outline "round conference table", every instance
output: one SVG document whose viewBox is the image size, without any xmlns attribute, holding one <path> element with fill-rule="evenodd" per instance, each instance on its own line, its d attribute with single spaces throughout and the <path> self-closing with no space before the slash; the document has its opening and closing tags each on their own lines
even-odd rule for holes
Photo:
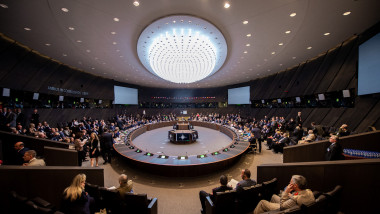
<svg viewBox="0 0 380 214">
<path fill-rule="evenodd" d="M 196 121 L 188 121 L 193 126 L 199 126 L 212 129 L 217 130 L 227 135 L 231 140 L 230 144 L 217 151 L 211 151 L 207 154 L 203 154 L 186 156 L 172 156 L 150 153 L 141 148 L 139 148 L 133 144 L 133 139 L 146 132 L 147 131 L 168 126 L 172 126 L 179 121 L 170 121 L 150 124 L 131 129 L 123 133 L 119 142 L 114 144 L 115 151 L 124 158 L 124 160 L 135 167 L 150 173 L 158 174 L 163 176 L 174 177 L 188 177 L 202 175 L 229 167 L 238 161 L 243 154 L 249 147 L 249 142 L 239 140 L 239 135 L 233 128 L 215 123 Z"/>
</svg>

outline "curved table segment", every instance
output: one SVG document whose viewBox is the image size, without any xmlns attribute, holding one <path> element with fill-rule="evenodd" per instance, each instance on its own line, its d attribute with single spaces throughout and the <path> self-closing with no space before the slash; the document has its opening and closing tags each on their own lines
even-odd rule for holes
<svg viewBox="0 0 380 214">
<path fill-rule="evenodd" d="M 227 146 L 219 150 L 209 153 L 201 155 L 181 156 L 167 156 L 159 154 L 148 153 L 141 148 L 136 147 L 133 143 L 133 139 L 149 130 L 155 129 L 168 126 L 172 126 L 178 122 L 176 121 L 172 121 L 170 122 L 164 122 L 146 125 L 126 132 L 121 138 L 121 142 L 114 144 L 115 151 L 119 154 L 124 157 L 126 161 L 132 165 L 148 172 L 170 177 L 187 177 L 203 175 L 215 171 L 224 169 L 234 164 L 249 147 L 249 142 L 240 141 L 234 130 L 229 127 L 213 123 L 194 121 L 190 121 L 190 124 L 194 126 L 200 126 L 220 131 L 231 138 L 231 143 Z"/>
</svg>

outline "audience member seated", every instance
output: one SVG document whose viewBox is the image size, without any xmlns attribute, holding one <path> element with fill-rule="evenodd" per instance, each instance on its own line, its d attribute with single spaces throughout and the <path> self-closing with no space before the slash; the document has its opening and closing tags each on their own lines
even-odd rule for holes
<svg viewBox="0 0 380 214">
<path fill-rule="evenodd" d="M 35 150 L 29 150 L 25 152 L 23 157 L 25 164 L 24 162 L 23 166 L 46 166 L 45 161 L 42 159 L 37 159 L 36 156 L 37 155 Z"/>
<path fill-rule="evenodd" d="M 222 186 L 217 187 L 213 189 L 212 188 L 212 193 L 210 194 L 202 190 L 199 192 L 199 196 L 202 207 L 201 213 L 205 213 L 205 201 L 207 196 L 211 196 L 210 197 L 213 202 L 215 196 L 217 192 L 224 192 L 230 190 L 232 190 L 232 187 L 227 186 L 228 180 L 227 176 L 223 175 L 220 178 L 220 185 Z"/>
<path fill-rule="evenodd" d="M 322 136 L 324 135 L 324 131 L 321 125 L 318 125 L 314 122 L 312 122 L 311 125 L 311 129 L 312 129 L 314 134 L 318 136 Z"/>
<path fill-rule="evenodd" d="M 251 173 L 249 169 L 244 169 L 243 171 L 242 169 L 241 176 L 242 180 L 239 182 L 233 179 L 229 182 L 229 186 L 233 186 L 232 187 L 236 185 L 236 187 L 235 188 L 237 192 L 243 191 L 244 186 L 245 187 L 248 187 L 256 185 L 256 181 L 251 179 L 250 180 L 251 174 Z"/>
<path fill-rule="evenodd" d="M 133 184 L 132 180 L 128 180 L 128 176 L 124 174 L 121 174 L 119 177 L 119 185 L 121 185 L 117 188 L 116 189 L 119 193 L 122 199 L 125 199 L 125 193 L 133 193 Z M 108 189 L 112 189 L 114 188 L 110 188 Z"/>
<path fill-rule="evenodd" d="M 317 138 L 316 137 L 314 133 L 313 130 L 309 130 L 308 133 L 308 135 L 307 136 L 302 138 L 303 139 L 299 141 L 298 144 L 305 144 L 313 141 Z"/>
<path fill-rule="evenodd" d="M 275 153 L 278 153 L 279 152 L 283 153 L 283 148 L 289 145 L 290 141 L 287 133 L 283 133 L 279 140 L 275 142 L 272 146 Z"/>
<path fill-rule="evenodd" d="M 329 138 L 329 142 L 332 144 L 327 148 L 327 150 L 325 154 L 325 160 L 328 161 L 340 160 L 344 160 L 343 149 L 339 142 L 339 137 L 335 135 L 333 135 Z"/>
<path fill-rule="evenodd" d="M 310 189 L 306 189 L 307 182 L 305 177 L 300 175 L 293 175 L 288 186 L 286 188 L 280 195 L 273 195 L 270 202 L 265 200 L 261 200 L 254 211 L 254 214 L 262 213 L 273 210 L 283 210 L 297 205 L 300 206 L 303 204 L 307 205 L 313 203 L 315 200 L 313 193 Z"/>
<path fill-rule="evenodd" d="M 18 165 L 22 165 L 24 163 L 24 159 L 23 159 L 25 152 L 29 150 L 29 148 L 24 147 L 24 143 L 22 142 L 18 142 L 14 144 L 14 149 L 15 149 L 17 153 L 15 155 L 15 160 L 14 164 Z"/>
<path fill-rule="evenodd" d="M 83 189 L 85 188 L 86 176 L 85 174 L 79 174 L 74 177 L 74 178 L 70 186 L 65 189 L 63 195 L 63 199 L 61 205 L 61 211 L 65 213 L 72 213 L 89 214 L 91 213 L 90 208 L 94 203 L 94 199 L 88 195 L 88 193 Z"/>
</svg>

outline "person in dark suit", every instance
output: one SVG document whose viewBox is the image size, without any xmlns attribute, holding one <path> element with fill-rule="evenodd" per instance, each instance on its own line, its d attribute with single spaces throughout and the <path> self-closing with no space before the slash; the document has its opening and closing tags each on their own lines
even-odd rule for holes
<svg viewBox="0 0 380 214">
<path fill-rule="evenodd" d="M 199 192 L 199 196 L 202 207 L 201 213 L 205 213 L 205 201 L 207 196 L 210 196 L 211 200 L 214 201 L 214 198 L 217 192 L 224 192 L 230 190 L 232 190 L 232 187 L 227 186 L 228 180 L 227 176 L 226 175 L 222 175 L 220 178 L 220 182 L 221 186 L 217 187 L 212 190 L 212 194 L 210 194 L 202 190 Z"/>
<path fill-rule="evenodd" d="M 335 135 L 333 135 L 329 138 L 329 142 L 332 144 L 327 148 L 327 150 L 325 154 L 325 160 L 328 161 L 340 160 L 344 160 L 343 152 L 343 148 L 341 146 L 339 142 L 339 137 Z"/>
<path fill-rule="evenodd" d="M 14 149 L 16 150 L 17 154 L 16 154 L 14 163 L 17 165 L 22 165 L 24 163 L 24 159 L 23 159 L 25 152 L 29 150 L 28 148 L 24 147 L 24 143 L 22 142 L 18 142 L 14 144 Z"/>
<path fill-rule="evenodd" d="M 258 142 L 259 146 L 259 151 L 261 154 L 262 147 L 261 132 L 261 130 L 257 127 L 259 126 L 255 125 L 254 126 L 252 130 L 254 140 Z"/>
<path fill-rule="evenodd" d="M 296 125 L 302 127 L 302 121 L 303 123 L 301 116 L 301 112 L 298 112 L 298 114 L 296 118 Z"/>
<path fill-rule="evenodd" d="M 104 132 L 101 136 L 100 144 L 101 148 L 101 153 L 104 160 L 104 163 L 102 164 L 106 164 L 107 162 L 111 164 L 113 147 L 113 137 L 111 133 L 109 133 L 107 128 L 104 128 Z"/>
<path fill-rule="evenodd" d="M 243 171 L 242 169 L 241 175 L 242 181 L 239 182 L 236 186 L 236 191 L 238 192 L 243 191 L 243 187 L 248 187 L 256 185 L 256 181 L 251 179 L 250 180 L 251 173 L 249 169 L 244 169 Z"/>
<path fill-rule="evenodd" d="M 32 112 L 30 123 L 36 124 L 35 125 L 37 128 L 39 121 L 39 117 L 38 110 L 36 109 L 34 109 L 33 114 Z"/>
</svg>

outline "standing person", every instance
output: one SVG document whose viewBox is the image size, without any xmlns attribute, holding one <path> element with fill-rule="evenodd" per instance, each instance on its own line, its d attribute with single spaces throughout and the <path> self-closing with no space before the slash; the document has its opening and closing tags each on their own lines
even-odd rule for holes
<svg viewBox="0 0 380 214">
<path fill-rule="evenodd" d="M 25 152 L 29 150 L 28 148 L 24 147 L 24 143 L 22 142 L 18 142 L 14 144 L 14 149 L 15 149 L 17 153 L 15 159 L 15 164 L 20 165 L 22 165 L 24 163 L 24 159 L 23 159 Z"/>
<path fill-rule="evenodd" d="M 211 200 L 214 201 L 214 198 L 217 192 L 224 192 L 230 190 L 232 190 L 232 187 L 227 186 L 228 180 L 227 176 L 226 175 L 222 175 L 220 178 L 220 185 L 222 185 L 213 189 L 212 190 L 212 194 L 210 194 L 202 190 L 199 192 L 199 196 L 202 207 L 201 213 L 205 213 L 205 205 L 206 197 L 209 196 L 210 196 Z"/>
<path fill-rule="evenodd" d="M 296 126 L 300 126 L 302 129 L 302 123 L 303 123 L 301 115 L 301 112 L 298 112 L 298 114 L 296 118 Z"/>
<path fill-rule="evenodd" d="M 39 119 L 39 117 L 38 110 L 36 109 L 34 109 L 32 114 L 31 116 L 30 123 L 31 123 L 35 124 L 36 128 L 40 122 Z"/>
<path fill-rule="evenodd" d="M 63 195 L 63 199 L 61 205 L 61 211 L 65 213 L 80 214 L 91 214 L 90 207 L 94 202 L 94 199 L 88 195 L 88 194 L 85 190 L 86 175 L 84 174 L 79 174 L 74 177 L 74 178 L 70 186 L 65 189 Z"/>
<path fill-rule="evenodd" d="M 327 148 L 327 152 L 325 154 L 325 160 L 328 161 L 340 160 L 344 160 L 343 149 L 339 142 L 339 137 L 335 135 L 333 135 L 329 138 L 329 142 L 332 144 Z"/>
<path fill-rule="evenodd" d="M 113 137 L 111 133 L 109 133 L 107 128 L 104 128 L 104 132 L 101 137 L 100 143 L 101 147 L 101 153 L 104 160 L 104 163 L 102 164 L 106 164 L 107 162 L 111 164 L 112 159 L 113 141 Z"/>
<path fill-rule="evenodd" d="M 78 153 L 78 166 L 82 166 L 83 159 L 85 158 L 86 154 L 86 153 L 83 148 L 85 143 L 83 142 L 79 139 L 75 139 L 74 141 L 75 149 Z"/>
<path fill-rule="evenodd" d="M 94 157 L 96 160 L 96 166 L 98 166 L 98 157 L 100 153 L 99 152 L 99 147 L 98 149 L 99 143 L 99 139 L 96 133 L 94 132 L 92 132 L 90 136 L 89 145 L 90 143 L 89 155 L 91 159 L 91 167 L 93 167 L 94 161 Z"/>
<path fill-rule="evenodd" d="M 307 184 L 306 177 L 299 175 L 293 175 L 288 185 L 285 190 L 281 195 L 281 197 L 277 195 L 273 195 L 270 202 L 265 200 L 261 200 L 256 207 L 253 213 L 258 214 L 266 212 L 272 210 L 279 210 L 280 208 L 283 210 L 287 209 L 296 205 L 300 206 L 303 204 L 307 205 L 314 202 L 315 200 L 313 193 L 310 189 L 306 189 Z"/>
<path fill-rule="evenodd" d="M 254 128 L 252 130 L 253 136 L 254 134 L 254 139 L 258 142 L 259 146 L 259 153 L 261 153 L 262 147 L 261 132 L 260 128 L 256 125 L 254 125 Z"/>
</svg>

